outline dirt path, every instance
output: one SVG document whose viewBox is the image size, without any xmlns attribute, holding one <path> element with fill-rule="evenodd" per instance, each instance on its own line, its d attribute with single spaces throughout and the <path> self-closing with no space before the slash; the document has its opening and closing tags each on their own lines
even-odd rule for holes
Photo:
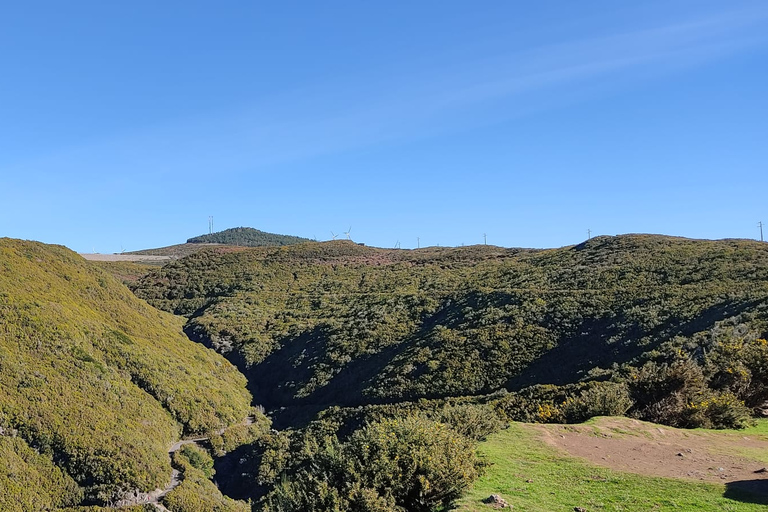
<svg viewBox="0 0 768 512">
<path fill-rule="evenodd" d="M 149 504 L 154 506 L 156 510 L 169 512 L 167 508 L 162 505 L 161 501 L 164 497 L 181 483 L 181 473 L 173 468 L 170 483 L 163 489 L 157 489 L 137 500 L 135 504 Z M 199 436 L 190 438 L 179 440 L 170 447 L 168 453 L 172 461 L 173 454 L 184 446 L 190 444 L 196 444 L 210 439 L 210 436 Z M 239 424 L 217 430 L 211 435 L 222 435 L 230 428 L 241 426 L 249 426 L 255 424 L 255 417 L 249 415 Z"/>
<path fill-rule="evenodd" d="M 584 458 L 595 464 L 620 471 L 644 475 L 722 483 L 749 482 L 763 494 L 768 493 L 768 471 L 763 471 L 768 465 L 768 436 L 751 436 L 728 432 L 699 431 L 675 429 L 625 418 L 601 418 L 587 425 L 539 425 L 534 428 L 540 430 L 547 443 L 574 456 Z"/>
</svg>

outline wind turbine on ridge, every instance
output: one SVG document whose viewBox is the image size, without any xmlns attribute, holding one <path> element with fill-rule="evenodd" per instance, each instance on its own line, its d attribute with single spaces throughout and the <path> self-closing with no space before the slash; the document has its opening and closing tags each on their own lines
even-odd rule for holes
<svg viewBox="0 0 768 512">
<path fill-rule="evenodd" d="M 344 233 L 348 239 L 346 240 L 351 240 L 350 234 L 351 230 L 351 225 L 346 233 L 345 231 Z"/>
</svg>

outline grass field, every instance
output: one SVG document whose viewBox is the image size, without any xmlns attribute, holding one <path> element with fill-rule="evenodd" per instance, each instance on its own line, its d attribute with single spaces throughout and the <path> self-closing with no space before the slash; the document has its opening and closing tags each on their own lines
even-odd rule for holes
<svg viewBox="0 0 768 512">
<path fill-rule="evenodd" d="M 765 511 L 768 498 L 729 488 L 724 485 L 674 479 L 651 477 L 619 472 L 593 465 L 585 461 L 568 456 L 546 444 L 534 426 L 516 423 L 505 430 L 490 437 L 480 448 L 490 465 L 486 473 L 457 505 L 456 511 L 486 511 L 493 509 L 481 501 L 491 494 L 499 494 L 517 511 L 546 512 L 573 511 L 576 506 L 591 511 Z M 755 427 L 740 431 L 722 431 L 714 435 L 768 436 L 768 421 L 763 420 Z"/>
</svg>

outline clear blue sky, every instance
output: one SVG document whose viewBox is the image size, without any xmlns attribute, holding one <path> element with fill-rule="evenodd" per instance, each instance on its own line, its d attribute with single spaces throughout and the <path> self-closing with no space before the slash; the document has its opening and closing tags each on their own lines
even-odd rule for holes
<svg viewBox="0 0 768 512">
<path fill-rule="evenodd" d="M 210 214 L 217 229 L 245 226 L 323 240 L 352 226 L 352 239 L 378 246 L 448 245 L 487 243 L 506 246 L 553 247 L 581 242 L 587 235 L 650 232 L 701 238 L 758 238 L 757 221 L 768 221 L 768 1 L 672 0 L 641 2 L 597 1 L 291 1 L 23 1 L 0 4 L 0 235 L 62 244 L 82 252 L 117 252 L 178 243 L 207 231 Z"/>
</svg>

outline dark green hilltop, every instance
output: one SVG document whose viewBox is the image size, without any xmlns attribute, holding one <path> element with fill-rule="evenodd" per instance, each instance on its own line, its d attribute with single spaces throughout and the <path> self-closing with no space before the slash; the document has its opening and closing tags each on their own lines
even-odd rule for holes
<svg viewBox="0 0 768 512">
<path fill-rule="evenodd" d="M 295 236 L 270 233 L 247 227 L 238 227 L 190 238 L 185 243 L 164 247 L 128 252 L 124 254 L 133 255 L 166 256 L 173 258 L 181 258 L 208 248 L 212 246 L 251 247 L 259 247 L 282 246 L 310 242 L 308 239 Z"/>
<path fill-rule="evenodd" d="M 237 227 L 228 229 L 218 232 L 202 235 L 188 239 L 186 243 L 195 244 L 219 244 L 251 247 L 282 246 L 296 244 L 310 241 L 309 239 L 293 236 L 270 233 L 247 227 Z"/>
</svg>

